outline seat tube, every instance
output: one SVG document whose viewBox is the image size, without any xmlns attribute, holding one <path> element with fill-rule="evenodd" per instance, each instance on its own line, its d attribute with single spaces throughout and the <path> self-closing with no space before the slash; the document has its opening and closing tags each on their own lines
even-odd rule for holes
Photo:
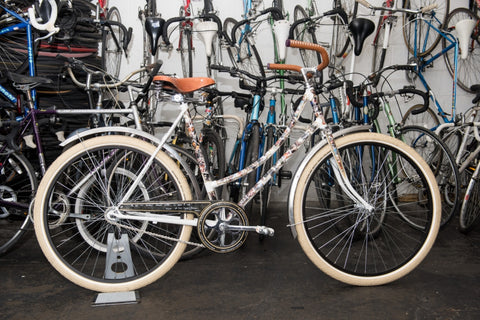
<svg viewBox="0 0 480 320">
<path fill-rule="evenodd" d="M 253 103 L 252 112 L 251 114 L 250 121 L 258 121 L 260 113 L 260 109 L 261 97 L 258 93 L 254 96 Z"/>
</svg>

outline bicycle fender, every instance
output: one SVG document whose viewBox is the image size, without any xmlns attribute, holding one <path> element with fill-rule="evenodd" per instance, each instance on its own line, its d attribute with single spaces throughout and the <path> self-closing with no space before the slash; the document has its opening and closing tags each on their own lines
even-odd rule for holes
<svg viewBox="0 0 480 320">
<path fill-rule="evenodd" d="M 292 235 L 295 240 L 297 237 L 297 233 L 295 227 L 293 209 L 293 205 L 294 195 L 296 191 L 298 184 L 298 180 L 305 167 L 310 160 L 316 153 L 316 152 L 328 144 L 325 139 L 323 139 L 310 150 L 300 164 L 299 164 L 293 177 L 288 196 L 288 211 L 289 225 L 288 225 L 291 229 Z M 363 132 L 368 131 L 372 129 L 372 125 L 359 125 L 339 130 L 332 135 L 336 138 L 350 134 L 359 132 Z"/>
</svg>

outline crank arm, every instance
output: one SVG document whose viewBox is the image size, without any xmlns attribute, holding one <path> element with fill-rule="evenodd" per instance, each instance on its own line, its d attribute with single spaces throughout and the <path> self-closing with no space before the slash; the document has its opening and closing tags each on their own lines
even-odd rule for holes
<svg viewBox="0 0 480 320">
<path fill-rule="evenodd" d="M 270 236 L 274 236 L 274 230 L 275 229 L 264 226 L 243 226 L 231 225 L 227 225 L 226 227 L 225 225 L 225 230 L 242 231 L 255 232 L 259 234 Z"/>
</svg>

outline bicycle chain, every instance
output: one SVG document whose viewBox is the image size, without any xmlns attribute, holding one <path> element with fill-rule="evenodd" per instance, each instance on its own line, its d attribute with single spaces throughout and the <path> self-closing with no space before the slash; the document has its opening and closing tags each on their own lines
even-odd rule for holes
<svg viewBox="0 0 480 320">
<path fill-rule="evenodd" d="M 182 243 L 189 245 L 200 247 L 205 247 L 203 244 L 187 241 L 182 240 L 175 238 L 163 235 L 162 235 L 147 231 L 143 231 L 137 228 L 132 227 L 121 224 L 117 222 L 112 221 L 108 221 L 110 224 L 129 230 L 137 232 L 141 232 L 154 237 L 158 237 L 162 239 L 174 241 Z"/>
</svg>

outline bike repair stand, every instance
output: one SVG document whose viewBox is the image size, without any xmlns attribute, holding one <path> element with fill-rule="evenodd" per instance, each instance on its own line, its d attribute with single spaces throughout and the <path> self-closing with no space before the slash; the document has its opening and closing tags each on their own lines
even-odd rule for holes
<svg viewBox="0 0 480 320">
<path fill-rule="evenodd" d="M 113 232 L 109 232 L 107 239 L 107 248 L 105 274 L 105 279 L 119 279 L 134 276 L 134 270 L 131 255 L 128 235 L 123 233 L 119 239 L 116 238 Z M 92 306 L 102 306 L 126 304 L 135 304 L 140 302 L 139 293 L 136 291 L 126 291 L 122 292 L 118 292 L 98 293 Z"/>
</svg>

